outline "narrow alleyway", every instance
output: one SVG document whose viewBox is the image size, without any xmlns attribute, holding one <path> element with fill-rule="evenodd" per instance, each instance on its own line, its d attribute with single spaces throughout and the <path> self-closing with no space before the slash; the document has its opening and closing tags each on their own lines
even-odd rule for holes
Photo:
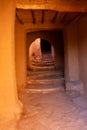
<svg viewBox="0 0 87 130">
<path fill-rule="evenodd" d="M 27 84 L 26 88 L 23 90 L 19 92 L 19 97 L 22 102 L 24 105 L 24 110 L 22 114 L 21 118 L 18 123 L 18 130 L 87 130 L 87 97 L 85 97 L 81 96 L 78 92 L 72 91 L 65 91 L 64 82 L 64 76 L 63 71 L 59 70 L 57 70 L 47 69 L 47 66 L 45 64 L 45 70 L 43 65 L 42 70 L 40 66 L 39 65 L 41 64 L 37 64 L 38 68 L 36 67 L 37 70 L 29 71 L 28 70 Z"/>
</svg>

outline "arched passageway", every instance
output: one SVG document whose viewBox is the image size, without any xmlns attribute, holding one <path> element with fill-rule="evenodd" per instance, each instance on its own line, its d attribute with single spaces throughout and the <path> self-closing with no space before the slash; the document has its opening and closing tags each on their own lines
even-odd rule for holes
<svg viewBox="0 0 87 130">
<path fill-rule="evenodd" d="M 29 48 L 29 51 L 28 55 L 29 53 L 28 59 L 29 65 L 29 69 L 35 69 L 33 70 L 37 69 L 37 68 L 37 67 L 35 67 L 35 64 L 37 66 L 38 65 L 42 65 L 41 66 L 39 66 L 38 67 L 38 70 L 39 69 L 41 68 L 39 67 L 43 68 L 41 67 L 44 66 L 46 66 L 49 61 L 49 65 L 53 64 L 53 65 L 55 69 L 55 61 L 54 63 L 55 59 L 54 54 L 54 49 L 52 45 L 48 41 L 41 38 L 36 38 L 31 44 Z M 48 69 L 50 68 L 48 67 L 47 67 Z"/>
<path fill-rule="evenodd" d="M 0 75 L 0 128 L 4 130 L 12 130 L 16 126 L 15 121 L 17 120 L 22 109 L 22 106 L 18 99 L 17 90 L 17 86 L 23 88 L 26 84 L 26 51 L 25 38 L 26 32 L 32 32 L 40 30 L 64 30 L 65 40 L 64 38 L 65 46 L 65 68 L 64 65 L 64 60 L 63 49 L 63 44 L 58 43 L 63 43 L 61 39 L 62 39 L 61 31 L 56 32 L 48 38 L 47 34 L 41 38 L 43 39 L 46 38 L 50 40 L 50 44 L 52 42 L 55 52 L 55 67 L 57 71 L 58 76 L 58 71 L 62 69 L 66 71 L 66 77 L 65 75 L 66 81 L 67 91 L 75 91 L 74 100 L 77 104 L 77 97 L 83 92 L 83 85 L 87 93 L 87 43 L 87 13 L 86 15 L 87 9 L 87 4 L 86 0 L 80 1 L 82 0 L 69 0 L 71 1 L 63 0 L 65 1 L 57 0 L 38 0 L 38 2 L 33 0 L 10 0 L 12 1 L 3 0 L 0 5 L 0 14 L 1 18 L 0 23 L 0 35 L 1 33 L 0 42 L 0 70 L 1 68 Z M 39 94 L 35 94 L 35 100 L 30 91 L 26 89 L 22 94 L 20 99 L 24 99 L 24 107 L 26 108 L 25 115 L 23 113 L 23 118 L 19 124 L 21 130 L 28 129 L 40 130 L 42 129 L 46 130 L 47 129 L 58 129 L 62 130 L 66 129 L 73 130 L 81 129 L 83 130 L 87 129 L 86 123 L 87 121 L 87 117 L 86 119 L 87 111 L 86 113 L 87 106 L 86 106 L 87 102 L 84 103 L 81 97 L 78 99 L 79 103 L 81 101 L 82 105 L 81 107 L 76 105 L 68 98 L 67 99 L 67 94 L 56 91 L 56 92 L 50 94 L 46 91 Z M 53 79 L 54 75 L 47 73 L 47 70 L 44 76 L 47 79 L 49 74 L 52 82 L 50 82 L 55 89 L 54 81 Z M 48 80 L 44 80 L 46 84 L 45 86 L 49 88 Z M 40 80 L 43 81 L 41 75 L 37 74 L 37 75 Z M 44 83 L 42 82 L 36 82 L 38 87 L 42 87 L 44 85 L 39 86 L 38 83 Z M 15 15 L 17 20 L 15 25 Z M 32 88 L 34 83 L 36 83 L 32 81 Z M 58 35 L 58 39 L 54 36 Z M 32 42 L 29 37 L 30 44 Z M 48 102 L 45 101 L 49 98 Z M 14 66 L 16 61 L 16 67 Z M 16 76 L 14 75 L 16 70 Z M 36 77 L 36 71 L 34 74 Z M 29 106 L 31 102 L 32 106 Z M 36 120 L 30 120 L 34 118 Z M 39 36 L 41 36 L 41 31 Z M 59 77 L 57 77 L 58 82 Z M 15 84 L 17 80 L 17 85 Z M 38 111 L 40 113 L 37 115 Z M 29 44 L 28 48 L 31 45 Z M 86 108 L 83 108 L 84 105 Z M 52 122 L 56 120 L 56 122 Z M 55 38 L 57 41 L 56 43 Z M 24 96 L 24 98 L 21 97 Z M 16 16 L 15 14 L 16 11 Z M 52 68 L 51 71 L 52 73 Z M 57 86 L 58 88 L 58 83 Z M 53 88 L 52 91 L 53 92 Z"/>
<path fill-rule="evenodd" d="M 31 57 L 30 55 L 32 55 L 33 51 L 36 50 L 37 52 L 37 58 L 35 58 L 39 60 L 43 59 L 46 60 L 47 56 L 46 58 L 47 54 L 49 58 L 50 57 L 48 60 L 50 59 L 52 62 L 52 59 L 55 63 L 54 62 L 55 66 L 55 69 L 64 71 L 64 49 L 63 38 L 62 31 L 39 31 L 35 32 L 29 33 L 27 35 L 27 67 L 29 70 L 31 62 L 28 61 L 32 58 Z M 34 48 L 29 51 L 29 48 L 32 48 L 33 45 L 36 45 Z M 37 41 L 39 42 L 38 47 L 35 43 Z M 37 40 L 36 40 L 37 38 L 41 38 Z M 41 56 L 38 56 L 38 52 L 39 54 Z M 32 52 L 31 54 L 31 50 L 33 50 Z M 48 44 L 48 49 L 47 47 Z M 33 42 L 34 40 L 35 42 Z M 35 49 L 36 48 L 38 49 Z"/>
<path fill-rule="evenodd" d="M 60 31 L 37 31 L 39 32 L 28 33 L 27 36 L 27 52 L 28 50 L 27 57 L 28 64 L 27 73 L 27 86 L 29 89 L 33 89 L 32 87 L 32 83 L 35 90 L 36 88 L 36 91 L 39 86 L 39 89 L 44 89 L 49 88 L 49 90 L 52 89 L 57 89 L 61 88 L 59 87 L 60 85 L 63 89 L 65 88 L 64 83 L 64 50 L 62 36 L 62 32 Z M 55 36 L 54 34 L 55 32 Z"/>
</svg>

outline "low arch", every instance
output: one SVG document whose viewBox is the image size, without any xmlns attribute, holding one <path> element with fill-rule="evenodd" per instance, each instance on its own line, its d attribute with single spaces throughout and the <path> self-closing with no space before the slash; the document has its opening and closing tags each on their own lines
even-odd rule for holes
<svg viewBox="0 0 87 130">
<path fill-rule="evenodd" d="M 44 60 L 44 55 L 46 59 L 46 55 L 50 55 L 51 60 L 50 58 L 50 60 L 54 61 L 54 49 L 51 43 L 48 41 L 44 39 L 40 38 L 36 38 L 36 39 L 33 40 L 35 41 L 31 42 L 30 46 L 29 44 L 28 53 L 28 69 L 30 69 L 32 65 L 33 60 L 34 61 L 41 62 L 39 61 Z"/>
<path fill-rule="evenodd" d="M 28 33 L 27 34 L 27 68 L 29 68 L 29 59 L 28 61 L 29 57 L 28 56 L 29 52 L 29 48 L 32 42 L 33 41 L 37 38 L 41 38 L 48 41 L 49 42 L 51 42 L 49 43 L 53 46 L 54 52 L 54 57 L 55 65 L 56 69 L 61 69 L 59 68 L 64 69 L 64 54 L 63 56 L 64 52 L 63 48 L 64 46 L 63 47 L 62 35 L 62 31 L 58 30 L 58 31 L 53 30 L 51 31 L 39 31 Z"/>
</svg>

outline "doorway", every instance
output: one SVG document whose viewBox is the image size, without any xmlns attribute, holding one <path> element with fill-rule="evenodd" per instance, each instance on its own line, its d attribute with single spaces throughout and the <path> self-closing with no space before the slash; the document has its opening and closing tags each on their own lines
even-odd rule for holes
<svg viewBox="0 0 87 130">
<path fill-rule="evenodd" d="M 41 43 L 40 44 L 41 48 L 41 52 L 44 53 L 52 54 L 51 53 L 51 45 L 47 40 L 41 39 Z"/>
</svg>

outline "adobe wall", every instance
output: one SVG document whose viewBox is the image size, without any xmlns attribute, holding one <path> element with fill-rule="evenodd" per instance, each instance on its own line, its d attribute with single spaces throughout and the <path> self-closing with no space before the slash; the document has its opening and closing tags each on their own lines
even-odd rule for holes
<svg viewBox="0 0 87 130">
<path fill-rule="evenodd" d="M 77 28 L 78 40 L 79 54 L 79 66 L 80 78 L 83 82 L 85 86 L 85 90 L 87 93 L 87 15 L 83 17 L 82 17 L 77 24 Z"/>
<path fill-rule="evenodd" d="M 56 68 L 62 68 L 62 70 L 64 66 L 63 51 L 63 47 L 62 32 L 60 31 L 40 31 L 36 32 L 28 33 L 27 38 L 27 52 L 28 54 L 28 49 L 33 41 L 37 38 L 42 38 L 48 41 L 53 45 L 55 54 Z M 27 56 L 27 61 L 28 61 L 28 57 Z M 29 63 L 28 63 L 28 67 L 29 67 Z"/>
<path fill-rule="evenodd" d="M 65 27 L 64 32 L 64 38 L 65 42 L 64 40 L 65 45 L 64 43 L 65 53 L 65 68 L 66 80 L 69 81 L 78 81 L 79 79 L 79 68 L 78 61 L 79 63 L 78 59 L 79 55 L 78 57 L 78 44 L 77 31 L 77 27 L 75 23 L 71 23 L 73 24 L 69 24 L 69 25 Z"/>
<path fill-rule="evenodd" d="M 26 69 L 26 32 L 23 25 L 19 23 L 17 19 L 16 18 L 15 31 L 15 60 L 16 68 L 16 72 L 17 86 L 19 90 L 24 88 L 26 85 L 26 74 L 27 76 Z"/>
<path fill-rule="evenodd" d="M 15 46 L 14 39 L 14 33 L 15 9 L 15 5 L 14 0 L 4 0 L 0 2 L 0 37 L 1 35 L 0 40 L 0 129 L 3 130 L 15 130 L 14 125 L 15 121 L 19 115 L 19 113 L 21 110 L 21 106 L 18 99 L 16 83 L 15 72 L 15 53 L 14 44 Z"/>
<path fill-rule="evenodd" d="M 84 86 L 83 81 L 80 77 L 79 73 L 80 71 L 79 64 L 79 60 L 80 56 L 79 55 L 79 50 L 78 39 L 77 24 L 74 22 L 68 25 L 64 28 L 64 44 L 65 60 L 65 80 L 66 90 L 71 90 L 69 91 L 73 90 L 78 91 L 82 94 L 84 93 Z"/>
</svg>

